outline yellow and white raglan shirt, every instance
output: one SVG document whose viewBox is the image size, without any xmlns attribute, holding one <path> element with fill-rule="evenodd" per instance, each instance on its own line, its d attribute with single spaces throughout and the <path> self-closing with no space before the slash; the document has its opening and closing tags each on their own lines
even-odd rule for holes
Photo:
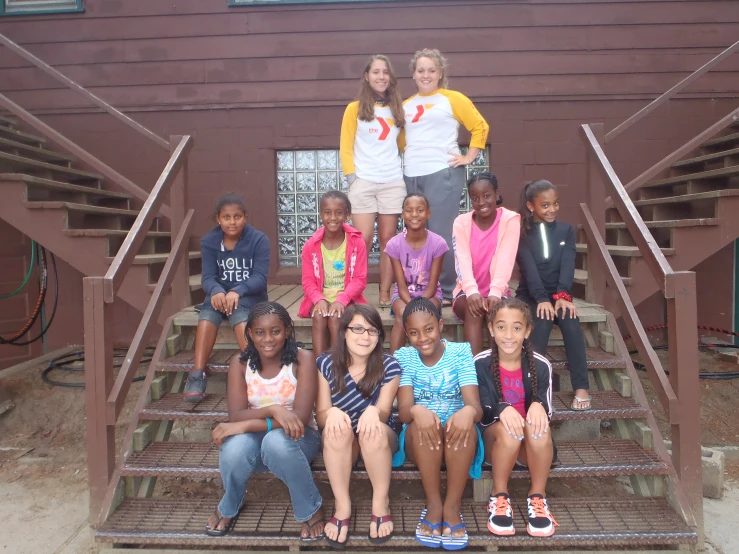
<svg viewBox="0 0 739 554">
<path fill-rule="evenodd" d="M 489 129 L 489 125 L 475 107 L 471 100 L 461 93 L 446 89 L 440 89 L 429 95 L 416 94 L 404 102 L 405 119 L 404 136 L 400 137 L 401 148 L 405 142 L 404 159 L 404 175 L 412 177 L 429 175 L 448 168 L 449 153 L 459 154 L 458 131 L 460 122 L 471 134 L 470 147 L 484 149 Z"/>
<path fill-rule="evenodd" d="M 399 129 L 396 127 L 390 107 L 376 103 L 374 107 L 375 119 L 369 122 L 358 120 L 359 100 L 347 105 L 342 123 L 340 143 L 340 156 L 344 175 L 356 174 L 359 178 L 376 183 L 388 183 L 402 179 L 403 175 L 398 146 Z"/>
</svg>

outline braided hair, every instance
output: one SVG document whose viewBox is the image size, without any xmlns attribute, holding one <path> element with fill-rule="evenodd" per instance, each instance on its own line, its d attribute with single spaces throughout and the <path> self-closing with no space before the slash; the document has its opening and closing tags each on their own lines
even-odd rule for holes
<svg viewBox="0 0 739 554">
<path fill-rule="evenodd" d="M 407 194 L 402 203 L 402 208 L 404 209 L 406 202 L 411 198 L 420 198 L 425 202 L 427 210 L 431 209 L 430 208 L 430 204 L 428 198 L 423 194 L 419 192 L 412 192 Z"/>
<path fill-rule="evenodd" d="M 441 315 L 439 310 L 431 300 L 422 296 L 414 299 L 405 306 L 402 317 L 402 321 L 405 328 L 408 318 L 413 314 L 419 312 L 425 312 L 431 314 L 437 321 L 441 320 Z"/>
<path fill-rule="evenodd" d="M 289 365 L 293 363 L 298 364 L 298 350 L 300 346 L 295 337 L 295 332 L 292 320 L 287 310 L 281 305 L 275 302 L 269 301 L 265 302 L 261 302 L 252 307 L 249 313 L 248 318 L 246 323 L 245 334 L 247 342 L 247 347 L 241 354 L 239 359 L 242 364 L 249 364 L 254 371 L 258 372 L 262 369 L 260 356 L 253 342 L 249 336 L 248 331 L 252 329 L 257 319 L 261 317 L 274 314 L 278 316 L 285 328 L 287 336 L 281 355 L 281 365 Z"/>
<path fill-rule="evenodd" d="M 344 203 L 346 214 L 347 216 L 351 214 L 352 209 L 350 200 L 347 194 L 341 191 L 332 189 L 324 193 L 320 198 L 319 202 L 319 206 L 322 206 L 324 200 L 329 199 L 336 199 L 341 201 Z"/>
<path fill-rule="evenodd" d="M 488 318 L 489 325 L 493 326 L 496 314 L 502 309 L 506 308 L 519 311 L 523 314 L 527 327 L 533 327 L 534 321 L 531 311 L 528 305 L 521 300 L 514 297 L 506 297 L 497 303 L 489 313 Z M 538 375 L 536 369 L 536 362 L 533 347 L 530 340 L 527 337 L 523 342 L 523 349 L 526 355 L 530 369 L 528 369 L 534 397 L 538 395 Z M 500 368 L 498 348 L 497 344 L 494 339 L 491 342 L 491 368 L 497 393 L 499 398 L 503 399 L 502 383 L 500 373 Z"/>
<path fill-rule="evenodd" d="M 528 208 L 527 203 L 532 203 L 540 194 L 549 190 L 557 190 L 556 186 L 548 180 L 537 180 L 526 184 L 522 190 L 519 212 L 521 216 L 521 234 L 525 236 L 531 228 L 533 221 L 533 212 Z"/>
<path fill-rule="evenodd" d="M 482 181 L 489 182 L 496 193 L 498 193 L 499 186 L 497 177 L 491 172 L 484 171 L 475 174 L 469 178 L 466 185 L 468 193 L 469 195 L 469 190 L 473 184 Z M 503 197 L 499 194 L 495 204 L 500 206 L 503 202 Z"/>
</svg>

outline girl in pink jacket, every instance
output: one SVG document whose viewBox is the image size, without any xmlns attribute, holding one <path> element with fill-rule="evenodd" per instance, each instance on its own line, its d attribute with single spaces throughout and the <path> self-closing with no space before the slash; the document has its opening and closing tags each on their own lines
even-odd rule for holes
<svg viewBox="0 0 739 554">
<path fill-rule="evenodd" d="M 503 201 L 498 192 L 498 183 L 495 175 L 486 171 L 472 176 L 466 184 L 473 211 L 456 217 L 453 227 L 453 245 L 457 283 L 454 292 L 453 312 L 464 324 L 464 338 L 470 345 L 474 356 L 482 351 L 484 321 L 487 313 L 503 296 L 508 294 L 508 285 L 515 262 L 520 234 L 520 214 L 499 206 Z"/>
<path fill-rule="evenodd" d="M 305 244 L 302 251 L 302 284 L 305 295 L 298 312 L 298 317 L 313 317 L 312 329 L 313 351 L 316 357 L 328 349 L 329 337 L 331 348 L 336 345 L 339 320 L 345 309 L 350 303 L 366 303 L 363 293 L 367 283 L 367 251 L 361 232 L 348 225 L 346 221 L 351 214 L 351 204 L 347 195 L 339 191 L 332 190 L 322 195 L 320 203 L 320 216 L 322 225 Z"/>
</svg>

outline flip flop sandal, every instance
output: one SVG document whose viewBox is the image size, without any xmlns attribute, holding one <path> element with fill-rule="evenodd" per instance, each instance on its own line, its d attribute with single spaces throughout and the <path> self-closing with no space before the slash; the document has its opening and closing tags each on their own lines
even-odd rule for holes
<svg viewBox="0 0 739 554">
<path fill-rule="evenodd" d="M 215 527 L 213 528 L 206 524 L 205 529 L 205 533 L 209 536 L 218 537 L 227 535 L 233 528 L 241 512 L 243 505 L 242 505 L 235 516 L 231 518 L 227 525 L 221 529 L 217 529 L 223 519 L 228 519 L 221 515 L 217 507 L 216 508 L 213 515 L 216 517 Z"/>
<path fill-rule="evenodd" d="M 452 307 L 453 303 L 453 301 L 452 299 L 448 299 L 444 298 L 442 302 L 442 307 Z"/>
<path fill-rule="evenodd" d="M 394 530 L 387 535 L 383 537 L 372 537 L 368 531 L 368 538 L 369 542 L 376 545 L 380 545 L 385 543 L 392 538 L 394 534 Z M 386 522 L 392 522 L 392 515 L 379 516 L 379 517 L 373 514 L 370 521 L 376 524 L 378 534 L 380 525 Z"/>
<path fill-rule="evenodd" d="M 434 524 L 424 518 L 428 509 L 423 509 L 416 529 L 415 536 L 416 541 L 422 545 L 429 548 L 439 548 L 441 545 L 441 535 L 428 535 L 420 533 L 421 525 L 423 524 L 427 525 L 432 531 L 438 530 L 442 526 L 442 522 Z"/>
<path fill-rule="evenodd" d="M 391 308 L 392 304 L 392 302 L 390 301 L 379 301 L 378 303 L 378 307 L 382 309 L 384 309 Z"/>
<path fill-rule="evenodd" d="M 441 544 L 445 550 L 454 551 L 463 549 L 467 547 L 469 542 L 469 538 L 464 521 L 462 520 L 462 523 L 451 527 L 447 522 L 442 522 L 442 526 L 449 528 L 450 532 L 449 536 L 441 534 Z M 465 532 L 463 537 L 452 537 L 452 532 L 463 528 Z M 462 518 L 461 513 L 460 515 L 460 520 Z"/>
<path fill-rule="evenodd" d="M 586 411 L 592 409 L 592 398 L 589 394 L 586 398 L 580 398 L 576 396 L 574 397 L 571 405 L 571 409 L 575 411 Z M 587 403 L 591 405 L 583 408 L 581 405 Z"/>
<path fill-rule="evenodd" d="M 313 528 L 318 525 L 324 523 L 323 519 L 319 517 L 315 522 L 311 524 L 307 521 L 301 523 L 308 526 L 308 530 L 309 534 L 308 537 L 304 537 L 300 536 L 299 541 L 304 544 L 310 543 L 317 542 L 325 538 L 325 534 L 322 532 L 318 535 L 314 537 L 310 537 L 310 533 Z"/>
<path fill-rule="evenodd" d="M 350 528 L 351 518 L 340 520 L 332 516 L 328 521 L 337 527 L 337 539 L 340 535 L 343 527 L 347 527 L 347 534 L 344 542 L 340 542 L 337 540 L 330 539 L 329 537 L 324 535 L 324 539 L 330 547 L 336 550 L 345 550 L 347 546 L 350 536 Z"/>
</svg>

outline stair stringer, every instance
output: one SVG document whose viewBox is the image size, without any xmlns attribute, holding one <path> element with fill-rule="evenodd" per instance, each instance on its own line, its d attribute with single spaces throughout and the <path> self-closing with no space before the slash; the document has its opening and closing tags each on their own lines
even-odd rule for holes
<svg viewBox="0 0 739 554">
<path fill-rule="evenodd" d="M 674 250 L 675 254 L 669 258 L 670 266 L 677 271 L 687 271 L 691 270 L 717 252 L 739 238 L 739 197 L 722 197 L 717 199 L 716 217 L 719 221 L 719 225 L 688 227 L 677 227 L 671 230 L 672 235 L 671 246 Z M 628 290 L 630 300 L 635 307 L 661 289 L 660 284 L 656 281 L 643 257 L 631 258 L 629 271 L 633 284 Z"/>
<path fill-rule="evenodd" d="M 4 180 L 0 182 L 5 197 L 0 205 L 0 218 L 49 250 L 86 276 L 104 276 L 110 267 L 105 259 L 108 255 L 106 237 L 71 237 L 64 234 L 63 230 L 67 228 L 66 212 L 62 209 L 28 209 L 23 206 L 26 200 L 25 183 L 18 181 L 8 181 Z M 148 268 L 144 265 L 132 265 L 117 294 L 124 301 L 143 314 L 151 297 L 148 287 Z M 170 314 L 169 306 L 172 299 L 167 298 L 160 314 Z M 160 315 L 159 323 L 166 321 L 166 315 Z"/>
</svg>

